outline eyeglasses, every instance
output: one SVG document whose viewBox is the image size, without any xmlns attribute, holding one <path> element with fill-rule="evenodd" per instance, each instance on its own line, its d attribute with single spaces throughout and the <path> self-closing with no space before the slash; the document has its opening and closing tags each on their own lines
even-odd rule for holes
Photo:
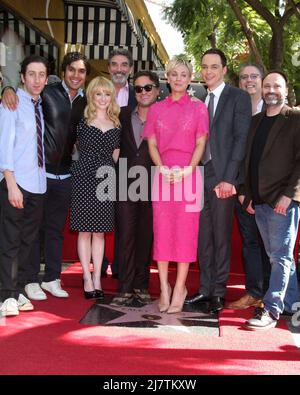
<svg viewBox="0 0 300 395">
<path fill-rule="evenodd" d="M 135 92 L 138 93 L 142 93 L 143 89 L 144 90 L 147 92 L 153 91 L 152 90 L 153 87 L 157 87 L 156 85 L 152 84 L 148 84 L 144 86 L 140 86 L 136 85 L 134 88 Z"/>
<path fill-rule="evenodd" d="M 242 74 L 241 76 L 240 74 L 240 79 L 243 80 L 247 80 L 249 77 L 251 80 L 255 80 L 261 75 L 257 74 L 249 74 L 251 75 L 246 74 Z"/>
</svg>

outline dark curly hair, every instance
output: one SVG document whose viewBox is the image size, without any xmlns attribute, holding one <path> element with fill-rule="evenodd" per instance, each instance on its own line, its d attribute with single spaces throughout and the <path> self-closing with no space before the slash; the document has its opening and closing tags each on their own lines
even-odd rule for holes
<svg viewBox="0 0 300 395">
<path fill-rule="evenodd" d="M 79 60 L 82 60 L 84 63 L 86 71 L 86 74 L 89 75 L 91 70 L 91 69 L 90 65 L 86 56 L 79 52 L 68 52 L 64 57 L 61 65 L 61 69 L 64 73 L 66 70 L 67 66 L 72 65 L 70 64 Z"/>
<path fill-rule="evenodd" d="M 28 65 L 32 63 L 43 63 L 46 68 L 47 75 L 49 75 L 50 70 L 49 65 L 49 63 L 47 59 L 39 55 L 32 55 L 25 57 L 23 61 L 21 63 L 20 73 L 24 75 L 25 75 Z"/>
</svg>

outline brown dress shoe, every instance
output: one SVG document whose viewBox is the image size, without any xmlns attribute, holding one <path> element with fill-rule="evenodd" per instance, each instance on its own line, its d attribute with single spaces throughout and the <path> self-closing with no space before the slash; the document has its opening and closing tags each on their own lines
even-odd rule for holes
<svg viewBox="0 0 300 395">
<path fill-rule="evenodd" d="M 250 307 L 259 307 L 263 308 L 264 306 L 263 302 L 261 299 L 257 299 L 248 294 L 247 294 L 240 298 L 240 299 L 229 304 L 228 304 L 227 308 L 230 309 L 246 309 Z"/>
</svg>

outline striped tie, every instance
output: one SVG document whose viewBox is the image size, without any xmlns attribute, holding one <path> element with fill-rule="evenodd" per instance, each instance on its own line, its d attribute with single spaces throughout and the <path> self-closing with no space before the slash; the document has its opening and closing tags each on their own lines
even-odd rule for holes
<svg viewBox="0 0 300 395">
<path fill-rule="evenodd" d="M 43 167 L 43 146 L 42 131 L 41 116 L 39 108 L 39 100 L 35 101 L 36 100 L 32 99 L 32 103 L 34 104 L 35 112 L 36 123 L 37 135 L 37 147 L 38 161 L 38 165 L 39 167 Z"/>
</svg>

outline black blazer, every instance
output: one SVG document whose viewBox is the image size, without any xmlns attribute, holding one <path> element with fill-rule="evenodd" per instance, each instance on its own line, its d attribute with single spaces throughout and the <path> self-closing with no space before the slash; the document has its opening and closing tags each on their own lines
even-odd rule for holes
<svg viewBox="0 0 300 395">
<path fill-rule="evenodd" d="M 137 107 L 137 102 L 135 96 L 134 87 L 131 85 L 129 85 L 129 90 L 128 107 L 132 108 L 131 109 L 131 110 L 135 109 L 136 105 Z"/>
<path fill-rule="evenodd" d="M 137 147 L 134 136 L 131 120 L 131 116 L 133 109 L 128 106 L 126 107 L 121 107 L 120 120 L 122 126 L 121 133 L 121 138 L 120 153 L 118 165 L 118 174 L 122 177 L 120 181 L 124 180 L 124 173 L 125 169 L 120 169 L 120 164 L 122 165 L 121 159 L 127 158 L 127 184 L 128 186 L 138 178 L 129 178 L 128 173 L 129 169 L 134 166 L 143 166 L 147 172 L 148 176 L 147 179 L 148 197 L 151 201 L 151 167 L 153 164 L 149 153 L 147 141 L 143 140 L 139 147 Z"/>
</svg>

